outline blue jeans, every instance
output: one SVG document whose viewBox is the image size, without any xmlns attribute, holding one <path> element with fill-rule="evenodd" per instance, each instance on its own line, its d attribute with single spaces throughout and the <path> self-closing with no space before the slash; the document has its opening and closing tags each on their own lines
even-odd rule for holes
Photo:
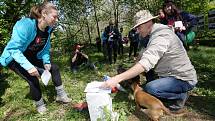
<svg viewBox="0 0 215 121">
<path fill-rule="evenodd" d="M 161 78 L 148 82 L 145 86 L 145 91 L 157 97 L 158 98 L 172 100 L 185 100 L 186 97 L 187 99 L 187 92 L 193 89 L 194 87 L 194 86 L 189 84 L 188 82 L 177 79 L 173 77 L 163 77 L 165 78 Z"/>
</svg>

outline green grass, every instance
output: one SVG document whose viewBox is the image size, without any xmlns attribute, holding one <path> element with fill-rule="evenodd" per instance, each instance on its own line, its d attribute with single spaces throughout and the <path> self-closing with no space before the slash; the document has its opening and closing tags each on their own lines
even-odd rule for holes
<svg viewBox="0 0 215 121">
<path fill-rule="evenodd" d="M 4 76 L 1 76 L 0 85 L 0 120 L 9 120 L 13 121 L 17 120 L 24 121 L 32 120 L 30 121 L 47 120 L 49 121 L 54 120 L 63 121 L 67 120 L 74 121 L 89 121 L 89 115 L 87 110 L 83 111 L 79 111 L 72 109 L 72 105 L 70 104 L 63 105 L 55 102 L 55 95 L 56 95 L 53 84 L 49 82 L 49 84 L 46 88 L 41 82 L 41 84 L 43 95 L 47 105 L 48 111 L 46 114 L 42 115 L 38 114 L 35 109 L 35 106 L 29 94 L 29 88 L 27 82 L 9 70 L 4 68 Z M 196 87 L 193 91 L 188 101 L 187 106 L 193 117 L 194 118 L 198 117 L 199 118 L 211 120 L 215 120 L 215 118 L 208 115 L 213 115 L 215 111 L 214 107 L 215 93 L 215 54 L 215 48 L 204 47 L 200 47 L 197 51 L 193 50 L 189 51 L 189 55 L 193 64 L 197 71 L 199 82 Z M 102 80 L 102 77 L 104 74 L 112 76 L 116 74 L 116 69 L 118 65 L 122 64 L 126 67 L 131 67 L 134 62 L 128 59 L 128 52 L 126 47 L 126 53 L 124 57 L 120 56 L 116 64 L 109 65 L 101 61 L 102 59 L 102 54 L 97 52 L 93 46 L 84 51 L 89 55 L 91 60 L 96 63 L 97 68 L 98 66 L 98 71 L 92 71 L 83 67 L 79 72 L 75 74 L 70 72 L 68 60 L 70 55 L 54 54 L 53 61 L 58 64 L 60 68 L 64 86 L 69 95 L 72 99 L 74 104 L 75 103 L 85 102 L 85 93 L 83 92 L 85 88 L 87 83 L 96 80 Z M 135 105 L 134 101 L 128 99 L 128 94 L 122 92 L 118 92 L 118 93 L 110 95 L 113 97 L 113 109 L 120 114 L 119 121 L 134 120 L 133 118 L 128 118 L 135 115 Z M 191 119 L 188 117 L 183 117 L 179 118 L 168 118 L 164 120 L 184 121 L 188 121 Z"/>
<path fill-rule="evenodd" d="M 197 85 L 198 89 L 196 91 L 200 94 L 204 96 L 215 96 L 215 62 L 215 48 L 204 47 L 200 47 L 199 50 L 194 51 L 190 51 L 189 54 L 189 55 L 191 59 L 192 63 L 194 66 L 197 72 L 198 78 L 199 81 Z"/>
</svg>

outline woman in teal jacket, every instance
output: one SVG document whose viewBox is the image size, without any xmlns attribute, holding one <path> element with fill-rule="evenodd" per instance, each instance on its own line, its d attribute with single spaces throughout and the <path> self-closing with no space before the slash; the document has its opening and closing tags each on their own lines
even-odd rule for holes
<svg viewBox="0 0 215 121">
<path fill-rule="evenodd" d="M 12 36 L 10 40 L 4 50 L 0 58 L 0 66 L 7 66 L 16 73 L 25 79 L 29 84 L 32 97 L 36 104 L 37 110 L 40 113 L 44 113 L 46 110 L 46 108 L 43 100 L 38 78 L 39 78 L 44 70 L 50 71 L 52 75 L 52 80 L 55 86 L 57 92 L 57 96 L 56 100 L 62 102 L 67 103 L 71 101 L 67 96 L 67 95 L 63 88 L 62 82 L 59 71 L 58 66 L 50 62 L 50 55 L 49 51 L 51 47 L 50 41 L 50 37 L 52 30 L 53 25 L 57 22 L 58 12 L 56 8 L 53 4 L 48 2 L 44 2 L 43 4 L 32 7 L 29 18 L 23 18 L 17 22 L 13 28 Z"/>
</svg>

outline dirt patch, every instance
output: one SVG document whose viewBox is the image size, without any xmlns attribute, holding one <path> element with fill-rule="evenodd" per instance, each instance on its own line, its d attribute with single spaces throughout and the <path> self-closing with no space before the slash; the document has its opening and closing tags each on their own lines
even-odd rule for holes
<svg viewBox="0 0 215 121">
<path fill-rule="evenodd" d="M 215 117 L 204 114 L 199 113 L 192 111 L 188 111 L 188 113 L 183 116 L 177 117 L 172 116 L 168 116 L 166 115 L 160 118 L 160 121 L 214 121 L 215 119 Z M 137 112 L 137 111 L 135 112 L 131 115 L 128 117 L 128 121 L 150 121 L 148 117 L 143 113 L 141 112 Z"/>
</svg>

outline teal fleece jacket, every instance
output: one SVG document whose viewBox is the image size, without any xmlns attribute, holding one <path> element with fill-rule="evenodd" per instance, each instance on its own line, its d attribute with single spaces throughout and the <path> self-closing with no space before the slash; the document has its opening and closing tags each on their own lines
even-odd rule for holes
<svg viewBox="0 0 215 121">
<path fill-rule="evenodd" d="M 37 34 L 37 28 L 36 21 L 35 19 L 27 18 L 22 18 L 21 20 L 17 21 L 13 28 L 12 36 L 10 40 L 4 49 L 4 50 L 1 56 L 0 57 L 0 62 L 2 66 L 6 66 L 13 60 L 14 60 L 21 65 L 20 66 L 24 68 L 26 70 L 28 70 L 34 67 L 35 66 L 31 64 L 23 54 L 23 53 L 27 48 L 29 45 L 35 38 Z M 50 38 L 50 36 L 52 28 L 50 26 L 48 32 L 49 33 L 48 40 L 44 47 L 41 51 L 37 53 L 37 57 L 38 59 L 42 59 L 44 64 L 49 64 L 50 62 L 50 55 L 49 51 L 51 47 Z"/>
</svg>

